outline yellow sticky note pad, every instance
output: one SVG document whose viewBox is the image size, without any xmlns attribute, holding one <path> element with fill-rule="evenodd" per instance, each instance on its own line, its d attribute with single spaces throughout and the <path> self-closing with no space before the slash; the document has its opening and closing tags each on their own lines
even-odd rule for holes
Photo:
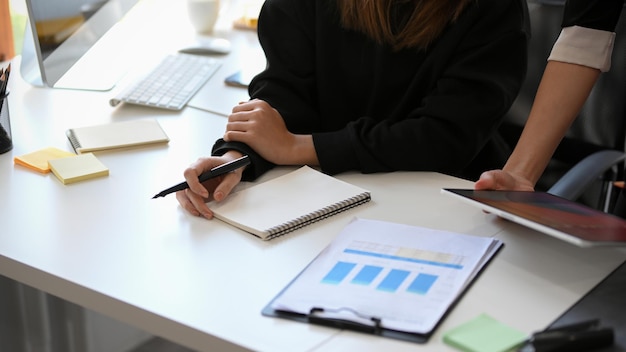
<svg viewBox="0 0 626 352">
<path fill-rule="evenodd" d="M 468 322 L 456 327 L 445 333 L 443 339 L 445 343 L 462 351 L 471 352 L 503 352 L 508 351 L 524 342 L 527 338 L 526 334 L 500 322 L 485 314 L 482 314 Z"/>
<path fill-rule="evenodd" d="M 49 162 L 51 171 L 63 184 L 68 184 L 88 179 L 109 175 L 109 169 L 98 160 L 93 153 L 86 153 L 70 157 L 50 160 Z"/>
<path fill-rule="evenodd" d="M 76 154 L 66 151 L 58 149 L 53 147 L 49 147 L 30 153 L 19 156 L 14 156 L 14 163 L 20 165 L 24 166 L 37 172 L 46 173 L 50 172 L 50 168 L 48 162 L 49 160 L 75 156 Z"/>
</svg>

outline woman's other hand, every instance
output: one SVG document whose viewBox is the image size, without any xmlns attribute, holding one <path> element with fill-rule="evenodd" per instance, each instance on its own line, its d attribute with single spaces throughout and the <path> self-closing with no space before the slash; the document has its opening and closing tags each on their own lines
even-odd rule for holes
<svg viewBox="0 0 626 352">
<path fill-rule="evenodd" d="M 242 175 L 244 168 L 240 168 L 234 171 L 209 180 L 203 183 L 199 182 L 198 178 L 200 174 L 225 163 L 241 157 L 241 153 L 234 151 L 230 151 L 221 156 L 205 157 L 199 159 L 184 171 L 185 180 L 189 184 L 189 188 L 176 192 L 176 197 L 180 205 L 190 213 L 196 216 L 202 216 L 208 219 L 213 219 L 213 213 L 205 203 L 212 199 L 219 202 L 226 198 L 237 184 L 241 181 Z"/>
</svg>

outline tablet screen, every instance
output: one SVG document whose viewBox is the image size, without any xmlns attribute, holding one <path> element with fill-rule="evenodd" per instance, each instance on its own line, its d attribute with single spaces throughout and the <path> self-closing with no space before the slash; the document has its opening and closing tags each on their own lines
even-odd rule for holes
<svg viewBox="0 0 626 352">
<path fill-rule="evenodd" d="M 563 198 L 543 192 L 505 191 L 479 191 L 468 189 L 443 189 L 444 193 L 449 193 L 469 201 L 487 211 L 497 214 L 504 218 L 532 228 L 581 246 L 614 245 L 626 245 L 626 220 L 621 218 Z"/>
</svg>

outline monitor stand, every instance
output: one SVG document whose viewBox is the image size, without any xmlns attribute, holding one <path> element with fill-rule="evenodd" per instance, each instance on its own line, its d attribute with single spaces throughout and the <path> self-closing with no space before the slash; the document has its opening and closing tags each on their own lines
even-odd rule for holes
<svg viewBox="0 0 626 352">
<path fill-rule="evenodd" d="M 35 86 L 41 87 L 45 86 L 42 76 L 37 53 L 33 38 L 33 34 L 29 25 L 27 23 L 25 30 L 23 40 L 23 45 L 21 55 L 20 73 L 23 79 L 29 83 Z"/>
<path fill-rule="evenodd" d="M 26 27 L 24 37 L 20 70 L 24 80 L 35 86 L 41 87 L 98 91 L 109 91 L 120 81 L 134 63 L 133 59 L 139 55 L 134 55 L 132 45 L 137 45 L 134 40 L 135 33 L 127 27 L 124 20 L 115 24 L 107 32 L 105 22 L 111 19 L 103 16 L 104 20 L 100 22 L 96 16 L 90 20 L 90 26 L 86 28 L 80 28 L 84 32 L 71 37 L 57 49 L 44 58 L 36 37 L 32 29 L 35 23 L 29 23 Z M 95 33 L 105 31 L 101 38 L 94 43 L 89 42 Z M 132 5 L 137 0 L 124 0 Z"/>
</svg>

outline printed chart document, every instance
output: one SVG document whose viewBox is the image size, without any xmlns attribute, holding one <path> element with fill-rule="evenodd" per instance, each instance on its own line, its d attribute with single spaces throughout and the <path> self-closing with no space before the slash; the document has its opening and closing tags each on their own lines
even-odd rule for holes
<svg viewBox="0 0 626 352">
<path fill-rule="evenodd" d="M 388 336 L 425 343 L 424 337 L 430 335 L 447 312 L 485 265 L 502 246 L 502 242 L 494 238 L 474 236 L 376 220 L 356 219 L 347 225 L 332 243 L 263 310 L 264 315 L 283 317 L 309 322 L 333 322 L 327 325 L 348 328 L 355 326 L 372 327 L 371 333 L 385 335 L 385 330 L 403 333 L 397 336 Z"/>
</svg>

